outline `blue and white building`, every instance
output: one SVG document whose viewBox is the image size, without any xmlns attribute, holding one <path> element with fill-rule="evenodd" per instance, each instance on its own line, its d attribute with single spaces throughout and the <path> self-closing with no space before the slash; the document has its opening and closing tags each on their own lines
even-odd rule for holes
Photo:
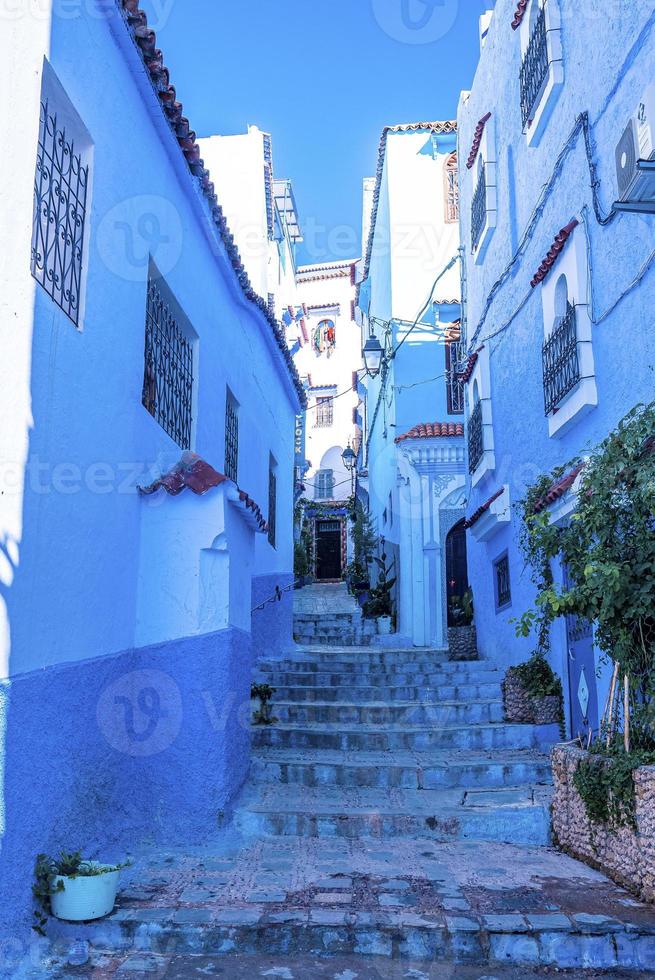
<svg viewBox="0 0 655 980">
<path fill-rule="evenodd" d="M 149 25 L 135 0 L 79 4 L 73 17 L 53 2 L 3 21 L 0 78 L 15 152 L 3 154 L 0 192 L 3 280 L 0 387 L 0 940 L 28 922 L 35 854 L 79 849 L 104 859 L 120 858 L 142 839 L 202 839 L 219 827 L 247 773 L 249 758 L 249 693 L 253 655 L 275 653 L 291 641 L 291 596 L 266 604 L 271 595 L 292 585 L 294 423 L 306 400 L 284 332 L 247 275 L 220 205 L 220 180 L 215 187 Z"/>
<path fill-rule="evenodd" d="M 384 352 L 379 374 L 364 379 L 363 435 L 360 483 L 396 585 L 395 600 L 398 634 L 418 646 L 446 646 L 449 599 L 466 591 L 466 563 L 459 558 L 464 544 L 465 462 L 463 389 L 455 371 L 461 355 L 459 241 L 457 181 L 456 125 L 454 121 L 416 123 L 386 127 L 380 141 L 375 179 L 364 181 L 364 239 L 366 246 L 358 297 L 363 346 L 373 338 Z"/>
<path fill-rule="evenodd" d="M 652 401 L 655 336 L 653 332 L 655 211 L 655 14 L 651 4 L 599 4 L 561 0 L 498 0 L 492 15 L 486 15 L 480 60 L 471 91 L 462 94 L 458 112 L 461 220 L 467 294 L 465 332 L 468 357 L 463 375 L 466 384 L 468 461 L 467 508 L 469 575 L 474 595 L 479 647 L 483 657 L 514 664 L 530 655 L 533 643 L 516 638 L 513 620 L 533 605 L 535 595 L 519 546 L 520 518 L 516 505 L 536 478 L 597 445 L 635 403 Z M 574 734 L 597 727 L 607 688 L 607 668 L 599 661 L 591 626 L 561 619 L 553 625 L 551 662 L 563 680 L 568 729 Z M 540 504 L 553 521 L 567 521 L 576 506 L 577 470 L 570 470 Z"/>
</svg>

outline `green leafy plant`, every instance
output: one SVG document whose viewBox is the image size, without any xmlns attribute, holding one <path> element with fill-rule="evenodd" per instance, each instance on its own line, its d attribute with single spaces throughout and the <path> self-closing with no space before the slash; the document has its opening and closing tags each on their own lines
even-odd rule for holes
<svg viewBox="0 0 655 980">
<path fill-rule="evenodd" d="M 294 574 L 297 579 L 306 578 L 310 573 L 310 558 L 308 552 L 307 543 L 302 534 L 300 540 L 294 541 Z"/>
<path fill-rule="evenodd" d="M 36 905 L 34 916 L 33 930 L 44 937 L 48 917 L 51 913 L 51 894 L 65 890 L 65 883 L 59 879 L 63 877 L 93 877 L 121 870 L 131 865 L 130 861 L 117 864 L 104 864 L 83 858 L 81 851 L 71 852 L 62 851 L 57 859 L 43 853 L 38 854 L 36 858 L 32 890 Z"/>
<path fill-rule="evenodd" d="M 350 516 L 352 523 L 353 558 L 346 569 L 347 579 L 351 585 L 364 584 L 368 587 L 370 579 L 369 568 L 373 561 L 373 555 L 377 541 L 371 519 L 360 501 L 353 498 L 351 508 Z"/>
<path fill-rule="evenodd" d="M 474 617 L 474 607 L 472 590 L 469 587 L 462 596 L 452 596 L 450 602 L 450 606 L 452 622 L 457 626 L 469 626 L 473 623 Z"/>
<path fill-rule="evenodd" d="M 276 691 L 276 689 L 267 684 L 254 683 L 251 687 L 251 700 L 259 700 L 260 706 L 253 716 L 253 724 L 258 725 L 272 725 L 278 720 L 271 715 L 272 707 L 270 703 Z"/>
<path fill-rule="evenodd" d="M 613 740 L 608 747 L 605 740 L 599 739 L 592 746 L 589 756 L 581 760 L 573 776 L 573 784 L 582 799 L 588 817 L 592 823 L 599 823 L 615 828 L 626 826 L 636 828 L 634 770 L 642 766 L 655 764 L 655 753 L 641 750 L 625 753 L 623 741 Z"/>
<path fill-rule="evenodd" d="M 379 568 L 378 580 L 375 587 L 370 592 L 370 596 L 363 608 L 364 615 L 368 618 L 394 617 L 394 611 L 391 593 L 396 582 L 396 577 L 388 578 L 393 569 L 393 565 L 386 566 L 386 555 L 383 551 L 380 557 L 374 555 L 373 560 Z"/>
<path fill-rule="evenodd" d="M 535 653 L 529 660 L 517 666 L 512 669 L 529 696 L 538 698 L 542 698 L 554 696 L 562 698 L 562 683 L 543 656 Z"/>
</svg>

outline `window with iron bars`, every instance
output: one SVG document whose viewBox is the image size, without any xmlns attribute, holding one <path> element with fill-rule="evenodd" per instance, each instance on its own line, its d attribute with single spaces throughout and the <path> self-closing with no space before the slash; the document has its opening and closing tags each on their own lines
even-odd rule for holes
<svg viewBox="0 0 655 980">
<path fill-rule="evenodd" d="M 580 371 L 578 353 L 577 324 L 575 306 L 567 301 L 567 311 L 545 342 L 542 349 L 542 360 L 545 415 L 549 415 L 580 381 Z"/>
<path fill-rule="evenodd" d="M 445 193 L 445 221 L 448 223 L 456 223 L 459 219 L 459 201 L 458 170 L 457 153 L 452 153 L 446 160 L 444 167 Z"/>
<path fill-rule="evenodd" d="M 224 471 L 226 476 L 237 484 L 238 470 L 239 419 L 238 416 L 238 405 L 228 388 L 226 398 L 225 439 L 225 458 Z"/>
<path fill-rule="evenodd" d="M 160 286 L 160 280 L 150 271 L 148 282 L 142 403 L 147 410 L 175 442 L 183 449 L 190 449 L 192 430 L 193 380 L 193 343 L 180 326 L 178 320 Z"/>
<path fill-rule="evenodd" d="M 493 562 L 494 588 L 496 611 L 511 605 L 511 587 L 509 561 L 508 554 L 506 552 Z"/>
<path fill-rule="evenodd" d="M 333 425 L 334 415 L 334 400 L 333 396 L 317 397 L 317 405 L 315 413 L 315 427 L 329 427 Z"/>
<path fill-rule="evenodd" d="M 276 548 L 276 528 L 277 506 L 277 479 L 274 464 L 270 462 L 269 467 L 269 484 L 268 507 L 268 540 L 272 547 Z"/>
<path fill-rule="evenodd" d="M 539 12 L 534 26 L 520 72 L 520 83 L 522 123 L 524 130 L 534 115 L 534 111 L 542 94 L 549 70 L 548 48 L 546 24 L 546 11 L 544 5 Z"/>
<path fill-rule="evenodd" d="M 31 252 L 31 274 L 75 325 L 79 325 L 88 176 L 90 171 L 81 153 L 76 153 L 73 140 L 68 138 L 65 128 L 60 128 L 56 112 L 52 112 L 48 100 L 41 103 L 34 191 L 34 207 Z"/>
<path fill-rule="evenodd" d="M 469 418 L 468 425 L 468 444 L 469 472 L 473 474 L 482 460 L 484 455 L 484 443 L 483 426 L 482 403 L 478 400 Z"/>
<path fill-rule="evenodd" d="M 471 231 L 472 251 L 476 250 L 480 241 L 487 219 L 487 200 L 486 169 L 484 163 L 480 168 L 478 183 L 473 198 L 471 212 Z"/>
<path fill-rule="evenodd" d="M 449 414 L 464 414 L 464 384 L 458 373 L 458 366 L 465 356 L 465 345 L 460 341 L 447 341 L 445 346 L 446 352 L 446 375 L 447 397 L 447 410 Z"/>
<path fill-rule="evenodd" d="M 273 185 L 272 137 L 268 134 L 264 134 L 263 139 L 264 165 L 265 199 L 266 203 L 267 225 L 268 236 L 271 241 L 275 236 L 275 209 Z"/>
<path fill-rule="evenodd" d="M 315 500 L 326 499 L 331 499 L 334 489 L 334 475 L 331 469 L 320 470 L 316 473 L 315 482 Z"/>
</svg>

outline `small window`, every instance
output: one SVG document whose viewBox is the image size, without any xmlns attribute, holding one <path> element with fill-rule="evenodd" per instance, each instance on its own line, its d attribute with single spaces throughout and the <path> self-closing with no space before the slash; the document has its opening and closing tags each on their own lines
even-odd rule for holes
<svg viewBox="0 0 655 980">
<path fill-rule="evenodd" d="M 315 427 L 329 427 L 333 425 L 334 415 L 334 400 L 333 396 L 326 396 L 324 397 L 318 397 L 317 401 Z"/>
<path fill-rule="evenodd" d="M 459 201 L 458 170 L 457 153 L 452 153 L 447 157 L 444 165 L 445 201 L 445 219 L 446 223 L 456 223 L 459 219 Z"/>
<path fill-rule="evenodd" d="M 228 388 L 226 394 L 225 439 L 225 457 L 224 472 L 229 479 L 237 483 L 238 477 L 238 456 L 239 430 L 238 403 Z"/>
<path fill-rule="evenodd" d="M 320 500 L 331 499 L 334 489 L 334 481 L 333 470 L 329 469 L 325 469 L 317 471 L 315 479 L 315 499 Z"/>
<path fill-rule="evenodd" d="M 493 566 L 495 598 L 496 610 L 499 611 L 511 605 L 511 591 L 510 574 L 508 553 L 506 552 L 494 561 Z"/>
<path fill-rule="evenodd" d="M 458 366 L 465 355 L 465 345 L 460 341 L 447 341 L 445 346 L 446 366 L 447 406 L 447 413 L 460 415 L 464 413 L 464 384 L 458 372 Z"/>
<path fill-rule="evenodd" d="M 277 465 L 271 455 L 269 463 L 269 484 L 268 507 L 268 540 L 272 547 L 276 549 L 277 499 Z"/>
<path fill-rule="evenodd" d="M 193 342 L 190 336 L 191 328 L 177 309 L 165 283 L 151 266 L 148 279 L 142 404 L 175 442 L 183 449 L 191 448 L 193 400 Z"/>
<path fill-rule="evenodd" d="M 87 216 L 87 201 L 92 143 L 82 123 L 47 63 L 44 67 L 34 188 L 34 200 L 31 254 L 31 274 L 75 325 L 79 328 L 83 289 L 83 265 Z"/>
</svg>

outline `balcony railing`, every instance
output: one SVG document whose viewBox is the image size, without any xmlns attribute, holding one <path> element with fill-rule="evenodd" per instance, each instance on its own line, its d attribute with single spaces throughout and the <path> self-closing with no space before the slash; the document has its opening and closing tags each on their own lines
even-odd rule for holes
<svg viewBox="0 0 655 980">
<path fill-rule="evenodd" d="M 468 457 L 469 473 L 474 473 L 483 458 L 484 452 L 483 424 L 482 409 L 482 404 L 479 400 L 473 410 L 470 416 L 468 424 Z"/>
<path fill-rule="evenodd" d="M 580 380 L 580 373 L 577 344 L 577 327 L 575 306 L 568 302 L 566 314 L 544 343 L 542 357 L 545 414 L 549 415 Z"/>
<path fill-rule="evenodd" d="M 485 226 L 487 218 L 487 196 L 486 173 L 485 166 L 483 164 L 478 182 L 472 201 L 471 222 L 472 249 L 474 252 L 477 248 Z"/>
<path fill-rule="evenodd" d="M 548 75 L 549 65 L 545 7 L 542 7 L 536 20 L 520 72 L 520 83 L 522 123 L 524 130 L 534 115 L 534 111 L 543 90 L 544 84 Z"/>
</svg>

